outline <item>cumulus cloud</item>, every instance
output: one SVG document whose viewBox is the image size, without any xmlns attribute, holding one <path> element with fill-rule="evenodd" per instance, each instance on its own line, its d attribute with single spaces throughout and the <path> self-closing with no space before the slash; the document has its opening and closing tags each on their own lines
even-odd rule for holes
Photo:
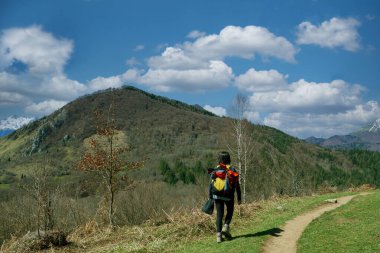
<svg viewBox="0 0 380 253">
<path fill-rule="evenodd" d="M 15 130 L 29 123 L 34 120 L 34 118 L 26 117 L 19 117 L 11 116 L 7 118 L 6 119 L 0 120 L 0 130 L 4 130 L 8 129 Z"/>
<path fill-rule="evenodd" d="M 267 58 L 272 57 L 280 59 L 289 62 L 295 62 L 295 56 L 297 49 L 287 40 L 283 37 L 275 35 L 264 27 L 252 26 L 241 27 L 237 26 L 227 26 L 221 30 L 218 34 L 207 35 L 196 30 L 189 33 L 187 37 L 195 40 L 182 43 L 175 46 L 169 46 L 159 55 L 148 58 L 148 69 L 139 80 L 144 84 L 149 83 L 151 88 L 161 91 L 183 90 L 184 91 L 199 91 L 225 87 L 229 84 L 233 75 L 231 68 L 223 62 L 226 57 L 236 57 L 248 59 L 253 59 L 257 54 Z M 244 82 L 244 77 L 241 77 L 242 83 Z"/>
<path fill-rule="evenodd" d="M 275 35 L 265 28 L 264 27 L 252 26 L 241 27 L 237 26 L 227 26 L 221 30 L 219 34 L 213 34 L 200 37 L 193 42 L 188 42 L 184 43 L 183 47 L 188 53 L 188 54 L 200 59 L 222 59 L 229 56 L 233 56 L 251 59 L 257 54 L 265 56 L 278 58 L 289 62 L 293 62 L 295 61 L 294 57 L 297 52 L 296 48 L 287 40 L 283 37 Z"/>
<path fill-rule="evenodd" d="M 206 60 L 200 59 L 187 54 L 183 49 L 175 47 L 167 47 L 161 55 L 149 58 L 148 62 L 148 66 L 152 69 L 171 69 L 182 70 L 202 68 L 208 65 L 208 61 Z"/>
<path fill-rule="evenodd" d="M 311 111 L 316 112 L 337 112 L 349 109 L 353 107 L 361 101 L 361 95 L 364 88 L 359 85 L 352 85 L 342 80 L 335 80 L 329 83 L 322 83 L 308 82 L 302 79 L 287 86 L 287 89 L 277 90 L 266 92 L 255 92 L 250 98 L 250 103 L 260 110 L 281 111 L 288 111 L 307 112 Z"/>
<path fill-rule="evenodd" d="M 18 105 L 30 105 L 24 110 L 36 116 L 47 113 L 56 108 L 62 106 L 64 102 L 75 98 L 89 91 L 83 83 L 67 78 L 64 72 L 64 67 L 69 59 L 73 50 L 73 41 L 63 38 L 58 38 L 43 30 L 41 26 L 34 25 L 24 28 L 12 28 L 2 31 L 0 38 L 0 86 L 1 90 L 0 97 L 0 105 Z M 33 103 L 33 101 L 43 101 L 48 100 L 44 103 Z M 22 71 L 18 71 L 20 64 L 23 68 Z"/>
<path fill-rule="evenodd" d="M 0 40 L 0 58 L 3 58 L 2 67 L 9 66 L 16 60 L 20 61 L 28 66 L 30 73 L 37 74 L 62 72 L 64 66 L 72 53 L 73 47 L 72 41 L 65 39 L 58 39 L 49 33 L 43 31 L 41 26 L 34 25 L 26 28 L 12 28 L 3 31 Z"/>
<path fill-rule="evenodd" d="M 261 123 L 262 120 L 261 119 L 260 113 L 256 111 L 246 111 L 243 113 L 243 117 L 247 119 L 247 120 L 252 122 L 255 123 Z"/>
<path fill-rule="evenodd" d="M 34 114 L 32 115 L 44 116 L 48 115 L 64 106 L 67 102 L 67 101 L 48 100 L 38 103 L 33 103 L 27 106 L 26 108 L 26 112 L 29 113 Z"/>
<path fill-rule="evenodd" d="M 327 21 L 322 22 L 319 26 L 314 25 L 309 22 L 303 22 L 298 25 L 297 38 L 297 44 L 313 44 L 318 45 L 322 47 L 326 47 L 330 48 L 341 47 L 349 51 L 356 52 L 360 47 L 359 40 L 360 38 L 356 28 L 361 24 L 356 19 L 352 18 L 335 18 L 335 17 Z"/>
<path fill-rule="evenodd" d="M 213 107 L 209 105 L 205 105 L 203 108 L 208 111 L 214 113 L 214 114 L 222 117 L 222 116 L 226 116 L 227 114 L 227 112 L 225 108 L 221 107 Z"/>
<path fill-rule="evenodd" d="M 88 86 L 91 91 L 104 90 L 102 89 L 113 88 L 117 88 L 122 86 L 124 82 L 122 76 L 118 75 L 117 76 L 113 76 L 105 78 L 106 77 L 98 77 L 94 79 L 89 82 Z"/>
<path fill-rule="evenodd" d="M 232 69 L 223 62 L 221 61 L 210 61 L 208 68 L 183 70 L 169 69 L 150 69 L 137 80 L 139 83 L 144 84 L 156 90 L 165 92 L 177 90 L 195 92 L 199 92 L 211 89 L 221 89 L 227 87 L 232 80 L 233 76 Z"/>
<path fill-rule="evenodd" d="M 370 101 L 362 104 L 355 105 L 353 109 L 344 111 L 337 113 L 327 113 L 317 114 L 312 112 L 308 113 L 277 112 L 271 113 L 264 119 L 264 124 L 281 129 L 290 134 L 304 138 L 310 137 L 311 134 L 317 137 L 328 137 L 339 134 L 347 134 L 356 131 L 361 127 L 374 120 L 380 118 L 380 108 L 377 101 Z"/>
<path fill-rule="evenodd" d="M 235 84 L 239 89 L 249 93 L 249 106 L 243 115 L 249 120 L 256 123 L 260 123 L 280 129 L 292 135 L 304 138 L 308 137 L 312 135 L 319 137 L 328 137 L 332 135 L 339 134 L 349 133 L 357 130 L 368 123 L 380 117 L 380 109 L 377 101 L 362 102 L 362 95 L 366 88 L 358 84 L 351 84 L 343 80 L 334 80 L 330 82 L 319 83 L 307 81 L 303 79 L 290 83 L 286 83 L 286 76 L 275 70 L 261 71 L 251 69 L 235 79 Z"/>
<path fill-rule="evenodd" d="M 241 91 L 256 92 L 263 92 L 284 89 L 287 83 L 286 80 L 287 76 L 284 75 L 275 70 L 269 70 L 257 71 L 252 68 L 245 73 L 240 75 L 235 78 L 235 84 Z"/>
<path fill-rule="evenodd" d="M 17 105 L 21 103 L 25 103 L 27 100 L 28 102 L 28 98 L 24 96 L 14 92 L 4 92 L 0 91 L 0 105 L 3 106 L 8 106 Z"/>
</svg>

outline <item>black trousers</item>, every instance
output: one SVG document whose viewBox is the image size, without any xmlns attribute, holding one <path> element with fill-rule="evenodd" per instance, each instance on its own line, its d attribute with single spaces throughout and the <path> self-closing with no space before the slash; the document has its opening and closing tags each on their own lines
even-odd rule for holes
<svg viewBox="0 0 380 253">
<path fill-rule="evenodd" d="M 227 208 L 227 213 L 225 219 L 225 223 L 223 224 L 227 224 L 229 225 L 232 219 L 233 214 L 234 210 L 234 200 L 226 201 L 218 199 L 216 199 L 215 202 L 215 206 L 217 211 L 217 215 L 216 222 L 217 232 L 221 232 L 222 230 L 222 224 L 224 213 L 224 206 L 228 207 Z"/>
</svg>

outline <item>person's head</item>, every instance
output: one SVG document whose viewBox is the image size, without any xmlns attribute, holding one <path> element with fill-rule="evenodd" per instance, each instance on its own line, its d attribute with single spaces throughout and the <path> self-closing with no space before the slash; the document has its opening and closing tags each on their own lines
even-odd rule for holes
<svg viewBox="0 0 380 253">
<path fill-rule="evenodd" d="M 231 162 L 230 156 L 228 152 L 224 151 L 222 152 L 220 152 L 218 156 L 218 162 L 224 164 L 230 164 Z"/>
</svg>

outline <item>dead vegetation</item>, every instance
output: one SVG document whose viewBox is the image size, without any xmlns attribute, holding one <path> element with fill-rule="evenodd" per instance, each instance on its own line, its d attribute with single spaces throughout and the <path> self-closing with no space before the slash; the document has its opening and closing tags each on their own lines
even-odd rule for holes
<svg viewBox="0 0 380 253">
<path fill-rule="evenodd" d="M 92 220 L 83 225 L 79 226 L 67 236 L 67 240 L 64 247 L 58 247 L 53 243 L 47 244 L 46 247 L 40 247 L 33 242 L 25 240 L 26 236 L 19 238 L 14 237 L 4 243 L 1 252 L 35 252 L 39 250 L 48 248 L 54 252 L 109 252 L 113 251 L 118 252 L 165 252 L 166 247 L 173 249 L 173 245 L 181 245 L 189 241 L 199 240 L 215 233 L 215 213 L 211 215 L 204 214 L 198 207 L 191 210 L 183 208 L 168 211 L 162 210 L 162 214 L 160 218 L 151 219 L 138 226 L 126 226 L 114 228 L 107 226 L 103 226 L 95 220 Z M 236 213 L 235 227 L 240 226 L 262 208 L 260 203 L 253 203 L 249 204 L 245 204 L 235 207 Z M 42 240 L 40 245 L 44 245 Z"/>
</svg>

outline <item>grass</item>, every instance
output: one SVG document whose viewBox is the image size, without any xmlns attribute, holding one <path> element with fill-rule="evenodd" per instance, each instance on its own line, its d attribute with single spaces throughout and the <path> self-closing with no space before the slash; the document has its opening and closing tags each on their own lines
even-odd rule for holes
<svg viewBox="0 0 380 253">
<path fill-rule="evenodd" d="M 264 202 L 260 204 L 262 209 L 256 211 L 251 215 L 244 217 L 238 217 L 235 215 L 232 225 L 235 229 L 232 231 L 234 239 L 230 241 L 226 241 L 220 244 L 216 244 L 215 232 L 208 236 L 194 241 L 190 241 L 178 248 L 169 249 L 168 252 L 260 252 L 264 242 L 269 236 L 275 235 L 281 231 L 279 227 L 287 221 L 304 212 L 313 209 L 322 203 L 326 198 L 333 198 L 344 195 L 348 193 L 340 193 L 338 194 L 331 194 L 312 197 L 307 197 L 280 199 Z"/>
<path fill-rule="evenodd" d="M 274 199 L 241 206 L 241 215 L 238 216 L 238 207 L 235 207 L 235 214 L 231 226 L 234 239 L 230 241 L 225 241 L 220 244 L 216 244 L 215 231 L 215 214 L 211 216 L 201 213 L 197 210 L 189 213 L 178 213 L 178 215 L 169 216 L 166 222 L 158 225 L 147 224 L 137 227 L 125 227 L 110 235 L 106 235 L 95 240 L 88 238 L 87 242 L 82 240 L 78 245 L 83 245 L 80 247 L 91 247 L 91 252 L 112 252 L 116 253 L 133 252 L 249 252 L 260 252 L 265 239 L 279 232 L 279 227 L 287 221 L 303 212 L 313 209 L 323 203 L 325 199 L 351 194 L 353 193 L 333 193 L 325 195 L 304 197 L 288 198 L 278 198 Z"/>
<path fill-rule="evenodd" d="M 312 222 L 305 230 L 299 241 L 298 252 L 334 252 L 338 253 L 361 252 L 380 252 L 380 233 L 379 229 L 380 225 L 380 191 L 375 191 L 373 194 L 357 197 L 347 204 L 331 212 L 325 214 L 318 219 Z"/>
<path fill-rule="evenodd" d="M 280 232 L 280 227 L 287 221 L 303 213 L 322 205 L 326 199 L 335 198 L 346 195 L 354 195 L 353 191 L 343 193 L 333 193 L 315 196 L 275 198 L 268 200 L 240 206 L 240 217 L 238 213 L 239 208 L 235 205 L 235 213 L 231 225 L 234 239 L 217 244 L 215 234 L 215 213 L 211 216 L 202 213 L 199 206 L 192 211 L 182 210 L 165 212 L 166 217 L 161 220 L 150 221 L 138 226 L 126 226 L 118 228 L 114 231 L 101 227 L 95 222 L 91 222 L 82 226 L 71 233 L 68 238 L 71 243 L 68 247 L 54 248 L 54 252 L 111 252 L 115 253 L 138 252 L 251 252 L 261 252 L 264 241 Z M 351 251 L 352 244 L 340 252 L 376 252 L 376 245 L 373 245 L 374 240 L 379 238 L 379 234 L 376 230 L 380 218 L 375 209 L 380 206 L 380 192 L 377 190 L 376 194 L 355 198 L 352 204 L 361 208 L 361 215 L 368 218 L 366 225 L 358 227 L 363 233 L 352 233 L 352 227 L 357 226 L 354 222 L 346 233 L 352 234 L 364 242 L 368 239 L 371 243 L 368 249 L 360 247 L 360 251 Z M 338 212 L 336 221 L 327 227 L 334 227 L 336 223 L 344 223 L 348 220 L 352 221 L 361 218 L 354 216 L 342 216 Z M 327 249 L 310 251 L 307 247 L 303 252 L 339 252 L 335 250 Z M 341 228 L 332 233 L 341 232 Z M 308 237 L 306 244 L 312 240 Z M 371 230 L 366 230 L 367 224 Z M 339 209 L 340 213 L 346 209 Z"/>
<path fill-rule="evenodd" d="M 10 184 L 0 184 L 0 190 L 6 190 L 10 188 Z"/>
</svg>

